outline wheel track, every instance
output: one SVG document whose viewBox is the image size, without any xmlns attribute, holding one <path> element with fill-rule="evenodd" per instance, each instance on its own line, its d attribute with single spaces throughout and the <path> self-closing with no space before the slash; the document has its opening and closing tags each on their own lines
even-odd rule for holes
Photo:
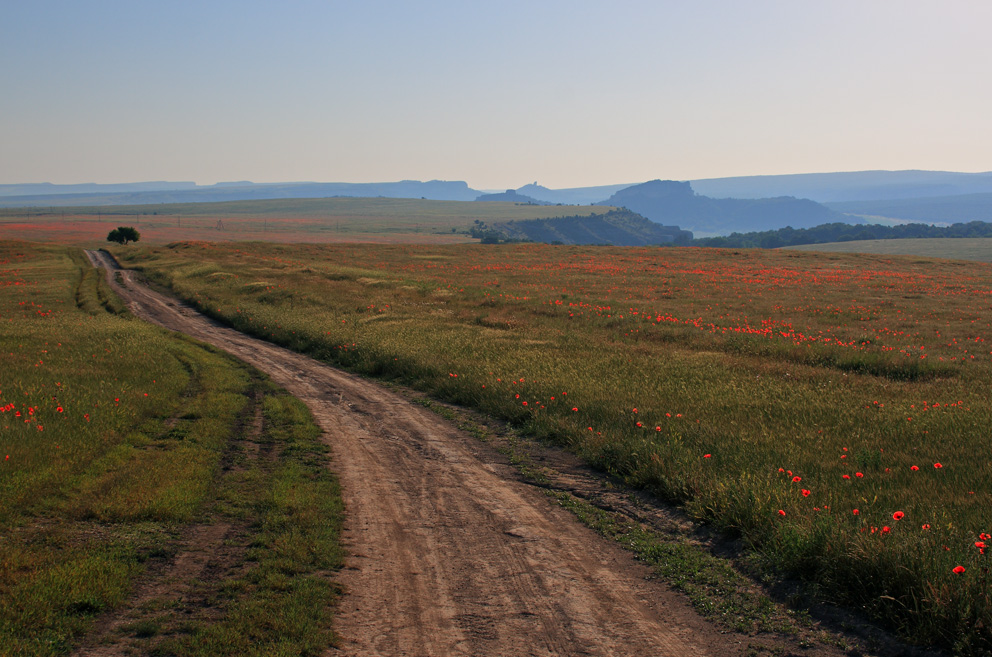
<svg viewBox="0 0 992 657">
<path fill-rule="evenodd" d="M 352 555 L 338 579 L 347 587 L 334 624 L 343 641 L 333 655 L 616 655 L 635 656 L 739 655 L 740 646 L 703 621 L 660 584 L 645 581 L 648 570 L 618 548 L 582 526 L 535 489 L 500 475 L 502 465 L 477 455 L 478 444 L 434 414 L 370 382 L 269 343 L 246 336 L 201 315 L 187 305 L 147 289 L 103 252 L 87 251 L 92 263 L 108 268 L 108 280 L 136 316 L 220 347 L 263 371 L 309 406 L 333 452 L 333 466 L 342 484 L 348 516 L 344 540 Z M 114 281 L 113 271 L 120 271 L 125 287 Z"/>
</svg>

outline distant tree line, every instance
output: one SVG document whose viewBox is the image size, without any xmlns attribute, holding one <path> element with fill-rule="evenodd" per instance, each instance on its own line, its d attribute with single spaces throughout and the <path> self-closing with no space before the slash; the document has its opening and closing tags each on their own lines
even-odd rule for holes
<svg viewBox="0 0 992 657">
<path fill-rule="evenodd" d="M 803 229 L 788 227 L 776 230 L 733 234 L 726 236 L 693 239 L 690 245 L 699 246 L 737 248 L 774 248 L 812 244 L 867 240 L 929 238 L 969 238 L 992 237 L 992 223 L 973 221 L 966 223 L 957 223 L 947 227 L 938 227 L 927 224 L 908 224 L 893 226 L 886 226 L 874 224 L 856 225 L 836 222 Z"/>
</svg>

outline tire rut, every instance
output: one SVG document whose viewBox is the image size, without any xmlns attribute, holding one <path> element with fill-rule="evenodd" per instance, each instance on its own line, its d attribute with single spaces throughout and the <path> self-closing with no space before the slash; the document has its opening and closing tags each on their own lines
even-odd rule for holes
<svg viewBox="0 0 992 657">
<path fill-rule="evenodd" d="M 73 654 L 78 657 L 117 657 L 149 653 L 149 640 L 181 631 L 181 624 L 193 621 L 209 621 L 224 612 L 212 600 L 219 585 L 245 566 L 245 556 L 252 534 L 246 525 L 229 521 L 209 508 L 201 522 L 183 527 L 175 538 L 165 543 L 162 549 L 173 554 L 170 558 L 153 561 L 124 606 L 105 615 L 97 622 Z M 227 446 L 221 465 L 222 472 L 242 470 L 243 466 L 236 464 L 235 451 L 252 462 L 265 457 L 261 443 L 264 425 L 260 394 L 253 390 L 245 415 L 233 433 L 237 437 Z M 164 421 L 166 427 L 175 426 L 178 417 Z"/>
</svg>

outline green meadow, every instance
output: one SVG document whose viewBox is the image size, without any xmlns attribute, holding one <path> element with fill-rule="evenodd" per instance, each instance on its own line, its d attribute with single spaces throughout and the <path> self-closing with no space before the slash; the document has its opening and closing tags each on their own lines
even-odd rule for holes
<svg viewBox="0 0 992 657">
<path fill-rule="evenodd" d="M 992 262 L 992 238 L 923 238 L 913 239 L 871 240 L 806 245 L 788 248 L 800 251 L 813 251 L 847 253 L 869 253 L 873 254 L 919 256 L 929 258 L 940 258 Z"/>
<path fill-rule="evenodd" d="M 0 579 L 0 650 L 6 655 L 64 655 L 76 647 L 104 614 L 122 610 L 137 589 L 184 549 L 204 548 L 188 542 L 200 529 L 227 526 L 228 559 L 218 578 L 186 592 L 189 601 L 151 598 L 122 636 L 137 651 L 182 655 L 289 654 L 318 651 L 333 641 L 329 610 L 337 591 L 320 573 L 339 566 L 340 495 L 326 468 L 327 455 L 309 413 L 301 403 L 224 354 L 132 318 L 79 249 L 6 241 L 0 248 Z M 297 610 L 283 627 L 264 623 L 274 608 Z M 260 431 L 252 432 L 242 419 L 245 414 L 258 414 Z M 320 519 L 301 509 L 301 499 L 320 512 Z"/>
<path fill-rule="evenodd" d="M 862 610 L 916 644 L 949 646 L 966 655 L 992 647 L 987 540 L 992 528 L 992 454 L 988 429 L 992 424 L 992 267 L 982 264 L 882 256 L 738 250 L 519 246 L 309 245 L 176 243 L 164 247 L 114 248 L 125 266 L 133 267 L 235 327 L 360 373 L 411 385 L 441 399 L 476 408 L 547 442 L 572 450 L 592 465 L 680 506 L 688 515 L 745 541 L 759 570 L 800 578 L 823 599 Z"/>
</svg>

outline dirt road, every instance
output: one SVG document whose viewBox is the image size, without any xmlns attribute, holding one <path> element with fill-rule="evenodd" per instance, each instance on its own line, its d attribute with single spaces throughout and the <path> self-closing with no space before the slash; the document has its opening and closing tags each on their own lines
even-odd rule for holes
<svg viewBox="0 0 992 657">
<path fill-rule="evenodd" d="M 334 654 L 399 656 L 506 655 L 605 655 L 642 656 L 741 655 L 739 637 L 724 634 L 701 619 L 660 583 L 647 580 L 648 570 L 623 551 L 582 526 L 539 491 L 520 482 L 476 441 L 429 411 L 373 383 L 218 324 L 185 305 L 140 285 L 131 271 L 119 271 L 125 286 L 114 286 L 136 316 L 220 347 L 263 371 L 310 407 L 332 449 L 334 468 L 342 483 L 348 516 L 345 538 L 351 557 L 337 579 L 347 588 L 336 618 L 336 630 L 344 639 Z M 118 269 L 105 253 L 89 251 L 95 265 Z"/>
</svg>

